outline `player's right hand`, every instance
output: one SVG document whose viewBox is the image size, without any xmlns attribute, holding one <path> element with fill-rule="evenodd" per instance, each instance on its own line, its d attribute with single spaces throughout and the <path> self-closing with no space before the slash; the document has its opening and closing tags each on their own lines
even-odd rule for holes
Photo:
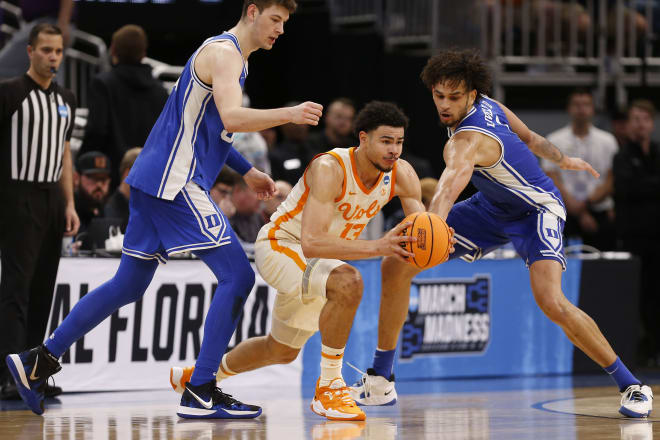
<svg viewBox="0 0 660 440">
<path fill-rule="evenodd" d="M 402 222 L 385 234 L 381 239 L 377 240 L 379 243 L 379 253 L 383 256 L 395 256 L 400 260 L 405 262 L 409 261 L 405 258 L 414 257 L 413 253 L 406 251 L 402 245 L 404 243 L 417 241 L 418 238 L 407 235 L 401 235 L 404 229 L 412 227 L 412 222 Z"/>
<path fill-rule="evenodd" d="M 290 108 L 291 112 L 291 122 L 297 124 L 318 125 L 320 119 L 322 115 L 323 106 L 319 104 L 309 101 Z"/>
</svg>

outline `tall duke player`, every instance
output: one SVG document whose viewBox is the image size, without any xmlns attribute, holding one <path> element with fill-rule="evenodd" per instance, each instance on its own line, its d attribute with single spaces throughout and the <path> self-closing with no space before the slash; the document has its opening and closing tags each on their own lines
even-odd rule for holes
<svg viewBox="0 0 660 440">
<path fill-rule="evenodd" d="M 295 107 L 266 110 L 256 110 L 241 107 L 243 85 L 248 72 L 247 57 L 258 49 L 270 49 L 283 31 L 283 26 L 297 6 L 295 0 L 244 0 L 242 18 L 230 31 L 206 40 L 189 60 L 127 179 L 131 186 L 129 219 L 120 266 L 114 277 L 81 299 L 52 335 L 43 345 L 22 353 L 8 355 L 7 362 L 22 397 L 35 414 L 43 413 L 44 387 L 48 378 L 61 369 L 57 360 L 72 344 L 120 307 L 140 299 L 151 281 L 159 262 L 166 262 L 168 255 L 191 250 L 211 269 L 218 279 L 217 294 L 213 297 L 204 327 L 204 337 L 194 373 L 186 387 L 177 411 L 179 416 L 189 418 L 253 418 L 261 414 L 261 408 L 239 402 L 216 387 L 215 375 L 245 301 L 254 284 L 254 273 L 231 227 L 208 193 L 225 162 L 243 175 L 248 185 L 262 198 L 270 198 L 275 192 L 274 182 L 267 175 L 256 170 L 231 145 L 233 132 L 256 131 L 290 122 L 317 125 L 322 112 L 321 105 L 308 102 Z"/>
<path fill-rule="evenodd" d="M 563 169 L 588 171 L 597 178 L 599 174 L 587 163 L 580 159 L 566 156 L 546 139 L 530 130 L 516 115 L 503 105 L 485 95 L 490 87 L 490 73 L 482 59 L 473 51 L 445 51 L 430 59 L 422 72 L 422 80 L 431 91 L 442 124 L 449 128 L 450 138 L 444 148 L 443 155 L 447 166 L 442 174 L 429 209 L 444 218 L 455 230 L 456 246 L 452 257 L 473 261 L 510 241 L 529 267 L 531 286 L 537 304 L 550 319 L 561 327 L 571 341 L 616 380 L 622 394 L 620 412 L 628 417 L 647 417 L 652 409 L 652 390 L 635 378 L 617 356 L 593 320 L 566 299 L 561 289 L 562 272 L 566 267 L 561 238 L 565 219 L 565 208 L 559 192 L 552 182 L 541 170 L 533 153 L 556 163 Z M 380 313 L 378 346 L 373 365 L 351 391 L 357 403 L 369 405 L 389 404 L 395 397 L 392 368 L 396 343 L 407 314 L 411 278 L 419 272 L 412 267 L 389 257 L 383 260 L 381 309 Z M 469 199 L 454 205 L 458 196 L 471 179 L 479 192 Z"/>
</svg>

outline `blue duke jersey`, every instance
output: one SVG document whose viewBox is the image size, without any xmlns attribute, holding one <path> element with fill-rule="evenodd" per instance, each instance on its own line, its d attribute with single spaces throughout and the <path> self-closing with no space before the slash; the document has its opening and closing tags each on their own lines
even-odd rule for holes
<svg viewBox="0 0 660 440">
<path fill-rule="evenodd" d="M 514 218 L 534 208 L 551 213 L 565 221 L 566 216 L 565 208 L 559 191 L 551 180 L 540 168 L 538 160 L 523 141 L 509 127 L 509 122 L 498 103 L 483 95 L 481 98 L 458 125 L 454 132 L 449 131 L 450 137 L 459 132 L 470 131 L 479 132 L 492 138 L 499 143 L 502 153 L 498 161 L 490 167 L 476 167 L 471 180 L 482 196 L 495 210 L 494 214 L 506 218 Z"/>
<path fill-rule="evenodd" d="M 242 54 L 241 49 L 235 35 L 228 33 L 224 33 L 206 40 L 188 60 L 164 108 L 150 133 L 142 151 L 132 168 L 127 178 L 128 184 L 152 196 L 172 201 L 191 179 L 207 192 L 212 187 L 216 178 L 224 164 L 232 146 L 232 134 L 226 131 L 214 101 L 211 87 L 200 80 L 194 70 L 194 62 L 197 55 L 208 44 L 225 40 L 231 41 Z M 242 89 L 247 75 L 247 64 L 244 64 L 239 82 Z"/>
<path fill-rule="evenodd" d="M 455 229 L 456 250 L 450 257 L 473 261 L 501 246 L 511 242 L 518 253 L 528 266 L 538 260 L 551 259 L 558 261 L 565 270 L 566 262 L 563 253 L 562 235 L 566 212 L 560 193 L 550 178 L 546 176 L 540 167 L 537 159 L 522 140 L 510 129 L 508 119 L 499 104 L 483 95 L 450 135 L 465 131 L 478 132 L 495 140 L 501 146 L 501 155 L 494 165 L 486 167 L 475 167 L 471 180 L 479 191 L 469 199 L 455 204 L 448 215 L 447 223 Z"/>
</svg>

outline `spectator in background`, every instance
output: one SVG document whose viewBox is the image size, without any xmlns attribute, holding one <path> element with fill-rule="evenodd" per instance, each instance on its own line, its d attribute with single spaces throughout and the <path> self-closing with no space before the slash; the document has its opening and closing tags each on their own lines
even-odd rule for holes
<svg viewBox="0 0 660 440">
<path fill-rule="evenodd" d="M 92 151 L 79 155 L 76 161 L 76 169 L 79 176 L 79 187 L 75 194 L 75 205 L 80 221 L 79 235 L 83 234 L 86 230 L 93 218 L 104 217 L 104 206 L 109 194 L 112 168 L 109 158 L 104 153 Z"/>
<path fill-rule="evenodd" d="M 119 171 L 121 182 L 115 191 L 105 204 L 104 209 L 104 217 L 111 218 L 121 219 L 121 232 L 125 233 L 128 222 L 129 214 L 129 209 L 130 187 L 125 181 L 128 174 L 139 154 L 142 149 L 141 147 L 135 147 L 128 150 L 124 155 L 120 163 Z"/>
<path fill-rule="evenodd" d="M 617 142 L 613 135 L 595 127 L 592 122 L 595 112 L 593 97 L 587 89 L 576 89 L 569 95 L 567 108 L 571 121 L 569 125 L 549 134 L 546 138 L 561 150 L 564 155 L 572 157 L 579 157 L 592 165 L 594 169 L 600 173 L 600 178 L 595 179 L 589 174 L 562 170 L 554 163 L 543 159 L 542 164 L 544 169 L 560 191 L 568 214 L 564 232 L 567 237 L 580 237 L 584 244 L 593 246 L 602 251 L 615 249 L 614 202 L 611 196 L 613 191 L 612 160 L 618 149 Z"/>
<path fill-rule="evenodd" d="M 148 43 L 145 31 L 138 25 L 124 25 L 113 34 L 110 49 L 113 67 L 110 71 L 101 73 L 94 77 L 90 83 L 88 97 L 89 114 L 82 146 L 80 152 L 99 151 L 107 155 L 115 166 L 112 173 L 113 185 L 120 183 L 118 166 L 125 152 L 132 146 L 140 146 L 144 144 L 168 97 L 167 91 L 159 81 L 153 78 L 150 66 L 141 62 L 146 55 Z"/>
<path fill-rule="evenodd" d="M 63 48 L 70 44 L 70 34 L 73 26 L 71 23 L 74 11 L 74 0 L 21 0 L 18 4 L 21 9 L 23 18 L 27 23 L 14 34 L 0 52 L 0 80 L 21 75 L 27 71 L 30 65 L 30 60 L 25 48 L 29 43 L 29 37 L 33 27 L 38 23 L 46 23 L 57 26 L 61 32 L 63 40 Z"/>
<path fill-rule="evenodd" d="M 309 126 L 289 123 L 280 126 L 283 138 L 269 153 L 269 157 L 272 173 L 273 180 L 284 180 L 293 185 L 297 182 L 302 175 L 307 164 L 311 158 L 308 142 L 309 132 Z M 285 106 L 292 106 L 299 105 L 299 102 L 289 102 Z"/>
<path fill-rule="evenodd" d="M 657 279 L 657 272 L 660 265 L 660 189 L 660 144 L 650 139 L 654 128 L 655 107 L 649 100 L 637 100 L 632 103 L 628 112 L 629 141 L 623 146 L 615 157 L 613 164 L 617 235 L 620 248 L 638 255 L 642 259 L 640 308 L 644 333 L 640 350 L 640 359 L 655 366 L 660 365 L 660 320 L 657 315 L 660 308 L 660 289 Z"/>
<path fill-rule="evenodd" d="M 30 60 L 29 69 L 20 76 L 0 82 L 0 201 L 2 208 L 0 219 L 0 400 L 18 398 L 16 385 L 9 375 L 4 360 L 8 354 L 25 350 L 43 340 L 46 330 L 61 252 L 63 235 L 72 236 L 77 233 L 79 222 L 74 205 L 70 143 L 76 104 L 73 93 L 54 82 L 52 69 L 58 70 L 63 57 L 63 39 L 60 30 L 53 25 L 43 23 L 33 27 L 28 40 L 27 53 Z M 46 385 L 45 396 L 53 396 L 62 392 L 60 388 Z M 26 136 L 25 133 L 42 133 L 44 136 Z"/>
<path fill-rule="evenodd" d="M 276 145 L 278 141 L 277 130 L 274 128 L 267 128 L 269 129 L 262 130 L 259 132 L 266 142 L 268 150 L 269 151 L 273 149 Z"/>
<path fill-rule="evenodd" d="M 611 129 L 612 133 L 617 141 L 619 147 L 621 147 L 628 142 L 628 112 L 624 109 L 616 109 L 611 115 Z"/>
<path fill-rule="evenodd" d="M 237 235 L 243 242 L 254 243 L 261 227 L 266 223 L 261 215 L 260 208 L 261 203 L 255 192 L 250 189 L 242 178 L 237 181 L 233 189 L 231 199 L 236 211 L 229 219 L 230 225 Z"/>
<path fill-rule="evenodd" d="M 351 99 L 341 97 L 334 100 L 328 105 L 324 118 L 324 122 L 325 126 L 323 130 L 310 135 L 308 143 L 309 147 L 309 153 L 312 157 L 317 154 L 325 152 L 337 147 L 344 148 L 359 145 L 358 141 L 353 135 L 353 121 L 355 117 L 356 109 L 355 105 Z"/>
<path fill-rule="evenodd" d="M 262 208 L 261 212 L 263 217 L 264 223 L 269 222 L 271 215 L 275 212 L 277 208 L 287 197 L 292 189 L 292 185 L 285 181 L 281 180 L 277 180 L 275 183 L 277 190 L 277 192 L 272 199 L 267 200 L 262 203 Z"/>
<path fill-rule="evenodd" d="M 228 167 L 224 166 L 216 179 L 214 186 L 209 191 L 211 197 L 223 213 L 228 219 L 236 213 L 236 209 L 232 202 L 232 198 L 233 190 L 237 183 L 242 179 L 240 175 Z"/>
</svg>

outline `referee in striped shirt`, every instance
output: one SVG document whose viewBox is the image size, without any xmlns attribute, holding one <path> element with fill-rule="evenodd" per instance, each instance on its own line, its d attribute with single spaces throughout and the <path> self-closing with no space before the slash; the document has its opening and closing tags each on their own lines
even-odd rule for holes
<svg viewBox="0 0 660 440">
<path fill-rule="evenodd" d="M 52 24 L 36 24 L 31 32 L 27 48 L 31 66 L 25 75 L 0 82 L 0 325 L 0 400 L 19 397 L 4 361 L 7 354 L 19 352 L 42 342 L 45 335 L 61 252 L 63 235 L 72 236 L 77 233 L 79 222 L 74 205 L 72 181 L 72 161 L 69 142 L 74 124 L 75 100 L 72 92 L 59 86 L 53 79 L 63 58 L 63 40 L 61 30 Z M 47 387 L 46 396 L 58 394 L 62 389 Z"/>
</svg>

